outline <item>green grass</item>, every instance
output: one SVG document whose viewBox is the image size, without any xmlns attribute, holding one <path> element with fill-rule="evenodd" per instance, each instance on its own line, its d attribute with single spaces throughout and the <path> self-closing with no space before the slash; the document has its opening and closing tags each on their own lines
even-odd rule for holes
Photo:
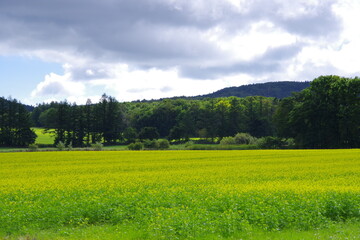
<svg viewBox="0 0 360 240">
<path fill-rule="evenodd" d="M 133 226 L 125 225 L 100 225 L 98 226 L 89 226 L 73 228 L 69 227 L 31 232 L 26 235 L 11 236 L 6 238 L 8 240 L 50 240 L 91 240 L 134 239 L 134 240 L 150 238 L 149 233 Z M 268 240 L 332 240 L 338 240 L 342 239 L 351 240 L 358 240 L 360 237 L 360 223 L 338 223 L 336 224 L 331 224 L 328 228 L 305 231 L 291 230 L 277 231 L 271 232 L 254 229 L 250 231 L 237 233 L 230 237 L 224 237 L 220 235 L 212 234 L 205 234 L 196 238 L 198 239 L 208 240 L 211 239 L 227 239 Z"/>
<path fill-rule="evenodd" d="M 32 128 L 35 132 L 37 135 L 36 142 L 34 143 L 39 144 L 50 145 L 54 143 L 54 136 L 50 133 L 45 133 L 44 128 Z"/>
<path fill-rule="evenodd" d="M 14 239 L 20 238 L 53 239 L 347 239 L 354 239 L 359 236 L 360 204 L 360 150 L 274 150 L 236 151 L 130 151 L 0 153 L 0 237 Z"/>
</svg>

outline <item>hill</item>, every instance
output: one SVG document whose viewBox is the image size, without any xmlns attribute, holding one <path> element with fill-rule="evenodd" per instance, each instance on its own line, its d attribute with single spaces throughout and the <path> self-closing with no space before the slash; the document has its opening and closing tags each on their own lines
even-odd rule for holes
<svg viewBox="0 0 360 240">
<path fill-rule="evenodd" d="M 23 104 L 17 100 L 16 101 L 16 102 L 24 106 L 25 109 L 30 112 L 34 110 L 35 107 L 30 105 Z M 4 102 L 10 102 L 14 100 L 15 99 L 10 98 L 6 99 L 8 98 L 0 97 Z"/>
<path fill-rule="evenodd" d="M 238 97 L 257 96 L 283 98 L 291 96 L 292 92 L 299 92 L 306 88 L 310 86 L 310 82 L 301 82 L 284 81 L 280 82 L 274 82 L 260 83 L 240 86 L 238 87 L 233 87 L 225 88 L 215 92 L 209 94 L 192 97 L 193 99 L 210 98 L 227 97 L 234 96 Z"/>
</svg>

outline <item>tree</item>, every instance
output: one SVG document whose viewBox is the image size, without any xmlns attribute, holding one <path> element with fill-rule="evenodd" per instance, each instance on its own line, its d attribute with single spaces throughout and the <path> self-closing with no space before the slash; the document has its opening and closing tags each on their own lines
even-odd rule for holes
<svg viewBox="0 0 360 240">
<path fill-rule="evenodd" d="M 148 139 L 152 140 L 154 139 L 158 139 L 160 135 L 157 129 L 158 128 L 152 127 L 145 127 L 141 129 L 139 133 L 139 139 L 143 140 Z"/>
<path fill-rule="evenodd" d="M 129 127 L 125 129 L 123 133 L 123 137 L 125 138 L 128 143 L 130 143 L 135 142 L 135 141 L 137 137 L 137 132 L 135 128 Z"/>
<path fill-rule="evenodd" d="M 16 146 L 21 147 L 27 146 L 34 143 L 36 138 L 36 134 L 34 132 L 31 128 L 31 124 L 30 113 L 25 109 L 24 105 L 20 104 L 16 99 L 8 99 L 0 98 L 0 146 L 8 146 L 12 147 Z"/>
<path fill-rule="evenodd" d="M 360 101 L 359 97 L 360 91 L 360 79 L 356 78 L 353 79 L 341 78 L 337 76 L 321 76 L 313 81 L 308 89 L 303 90 L 300 94 L 293 96 L 294 103 L 289 115 L 288 127 L 293 129 L 293 136 L 297 144 L 302 147 L 309 148 L 335 148 L 360 147 Z"/>
</svg>

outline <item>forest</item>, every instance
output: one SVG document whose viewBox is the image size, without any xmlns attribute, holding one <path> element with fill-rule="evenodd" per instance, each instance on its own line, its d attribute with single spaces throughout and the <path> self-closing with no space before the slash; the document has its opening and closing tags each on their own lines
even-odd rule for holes
<svg viewBox="0 0 360 240">
<path fill-rule="evenodd" d="M 0 98 L 0 146 L 27 146 L 35 142 L 36 135 L 30 127 L 42 127 L 53 133 L 55 137 L 55 144 L 61 142 L 67 145 L 71 144 L 75 147 L 86 147 L 93 143 L 100 142 L 108 145 L 117 144 L 128 144 L 138 140 L 166 138 L 170 141 L 185 142 L 195 138 L 214 143 L 226 137 L 234 136 L 238 133 L 246 133 L 256 138 L 267 137 L 274 139 L 293 139 L 296 148 L 360 148 L 360 78 L 347 78 L 331 75 L 318 77 L 311 82 L 310 86 L 299 92 L 294 92 L 291 97 L 281 98 L 259 96 L 206 98 L 198 99 L 165 99 L 153 101 L 119 102 L 114 98 L 104 94 L 97 103 L 92 103 L 89 99 L 85 105 L 78 105 L 64 101 L 39 104 L 29 113 L 17 100 Z"/>
</svg>

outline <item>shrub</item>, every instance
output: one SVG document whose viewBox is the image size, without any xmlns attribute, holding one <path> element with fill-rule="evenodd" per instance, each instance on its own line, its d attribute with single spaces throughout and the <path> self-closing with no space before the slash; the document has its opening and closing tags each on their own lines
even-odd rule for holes
<svg viewBox="0 0 360 240">
<path fill-rule="evenodd" d="M 157 140 L 153 139 L 153 140 L 146 139 L 146 141 L 145 139 L 143 143 L 144 147 L 144 148 L 151 149 L 157 149 L 159 148 L 159 144 Z"/>
<path fill-rule="evenodd" d="M 286 148 L 292 149 L 296 147 L 295 140 L 292 138 L 288 138 L 287 140 L 286 138 L 285 145 L 286 143 Z"/>
<path fill-rule="evenodd" d="M 237 133 L 234 138 L 236 144 L 252 144 L 256 143 L 256 141 L 257 139 L 249 134 L 250 133 Z"/>
<path fill-rule="evenodd" d="M 93 149 L 93 150 L 97 151 L 101 151 L 103 147 L 103 144 L 99 142 L 95 142 L 97 143 L 91 145 L 91 146 Z"/>
<path fill-rule="evenodd" d="M 220 145 L 232 145 L 236 144 L 235 139 L 232 137 L 225 137 L 220 141 Z"/>
<path fill-rule="evenodd" d="M 68 148 L 68 152 L 69 151 L 73 150 L 72 142 L 70 142 L 67 147 Z"/>
<path fill-rule="evenodd" d="M 59 151 L 63 151 L 65 149 L 65 145 L 61 140 L 56 146 L 56 147 Z"/>
<path fill-rule="evenodd" d="M 267 137 L 263 137 L 258 140 L 258 146 L 263 149 L 277 149 L 284 148 L 286 144 L 286 142 L 284 139 L 276 137 L 268 136 Z"/>
<path fill-rule="evenodd" d="M 170 148 L 170 144 L 168 140 L 166 139 L 161 139 L 157 141 L 158 143 L 158 148 L 161 149 L 168 149 Z"/>
<path fill-rule="evenodd" d="M 185 143 L 185 148 L 191 148 L 194 144 L 194 142 L 193 141 L 189 141 Z"/>
<path fill-rule="evenodd" d="M 134 142 L 136 143 L 132 143 L 128 145 L 128 149 L 131 150 L 142 150 L 144 147 L 143 143 L 139 142 Z"/>
<path fill-rule="evenodd" d="M 29 151 L 37 151 L 38 149 L 38 145 L 36 144 L 29 144 L 28 149 L 29 147 Z"/>
</svg>

